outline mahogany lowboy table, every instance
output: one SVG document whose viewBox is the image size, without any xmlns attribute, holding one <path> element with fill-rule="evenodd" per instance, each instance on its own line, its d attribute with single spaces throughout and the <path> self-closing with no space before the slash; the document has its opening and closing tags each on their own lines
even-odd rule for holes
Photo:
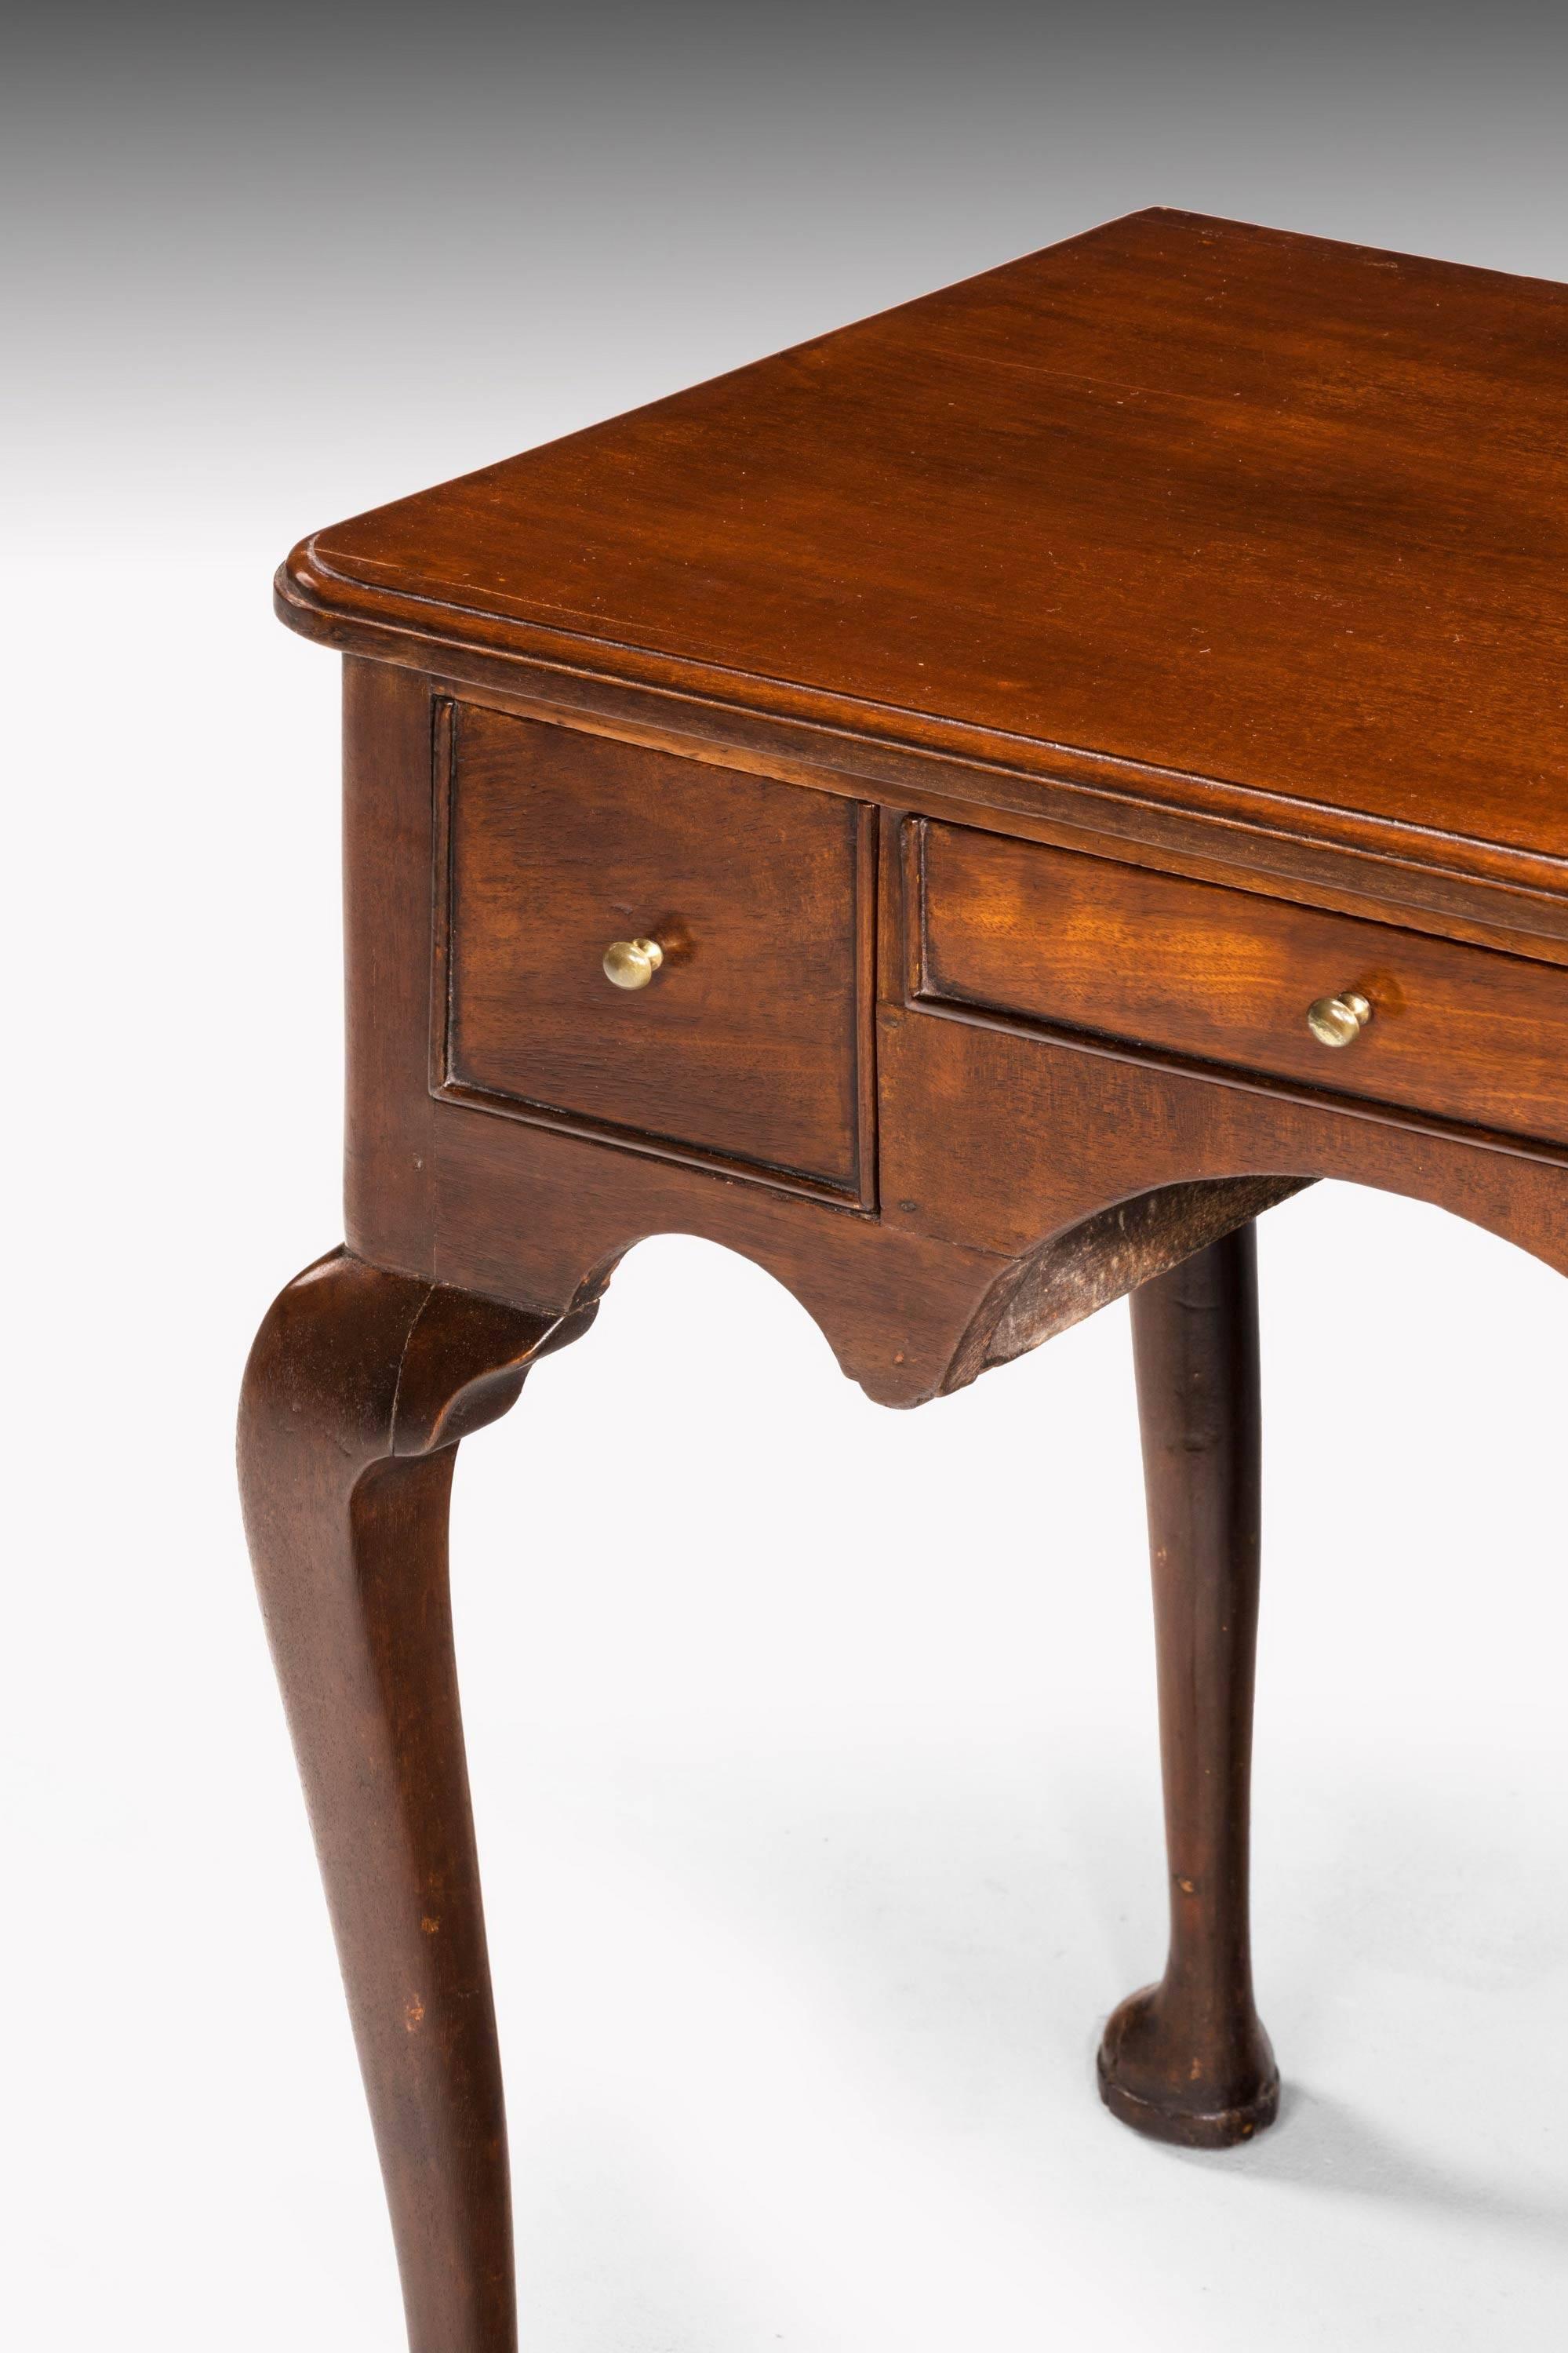
<svg viewBox="0 0 1568 2353">
<path fill-rule="evenodd" d="M 516 2325 L 503 2103 L 450 1641 L 445 1521 L 457 1442 L 513 1403 L 534 1360 L 585 1332 L 613 1267 L 640 1237 L 675 1229 L 736 1248 L 789 1286 L 873 1398 L 918 1405 L 1131 1292 L 1152 1541 L 1172 1929 L 1166 1975 L 1112 2015 L 1099 2059 L 1105 2101 L 1126 2124 L 1197 2147 L 1243 2140 L 1275 2116 L 1278 2075 L 1252 1999 L 1247 1919 L 1247 1794 L 1258 1545 L 1258 1388 L 1253 1219 L 1314 1177 L 1349 1178 L 1446 1206 L 1568 1271 L 1568 289 L 1153 210 L 308 540 L 278 577 L 282 617 L 346 656 L 347 1241 L 285 1290 L 261 1328 L 245 1383 L 240 1453 L 251 1546 L 311 1808 L 392 2208 L 414 2353 L 510 2353 Z"/>
</svg>

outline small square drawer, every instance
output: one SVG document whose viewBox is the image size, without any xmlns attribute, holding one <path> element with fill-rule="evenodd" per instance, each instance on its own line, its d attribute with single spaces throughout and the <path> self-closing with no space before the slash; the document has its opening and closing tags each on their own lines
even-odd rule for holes
<svg viewBox="0 0 1568 2353">
<path fill-rule="evenodd" d="M 443 971 L 437 993 L 436 1091 L 482 1108 L 860 1202 L 873 1164 L 861 1074 L 868 1070 L 874 837 L 867 811 L 850 800 L 482 707 L 449 706 L 445 923 L 438 926 Z M 607 951 L 652 941 L 659 961 L 620 955 L 621 987 L 606 976 Z"/>
<path fill-rule="evenodd" d="M 934 822 L 915 827 L 916 997 L 1006 1014 L 1484 1128 L 1568 1145 L 1568 972 L 1554 965 L 984 832 Z M 1314 1007 L 1323 1028 L 1348 1032 L 1340 1045 L 1322 1042 L 1308 1020 Z M 1331 1008 L 1350 997 L 1365 1023 L 1337 1018 Z"/>
</svg>

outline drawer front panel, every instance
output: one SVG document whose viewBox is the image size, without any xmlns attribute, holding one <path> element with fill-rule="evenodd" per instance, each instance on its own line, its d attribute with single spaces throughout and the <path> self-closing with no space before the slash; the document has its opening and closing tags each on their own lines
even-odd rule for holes
<svg viewBox="0 0 1568 2353">
<path fill-rule="evenodd" d="M 1546 965 L 1054 849 L 933 822 L 917 824 L 914 847 L 916 996 L 1014 1015 L 1490 1129 L 1568 1144 L 1568 975 Z M 1372 1016 L 1352 1043 L 1336 1050 L 1319 1043 L 1306 1024 L 1308 1006 L 1350 991 L 1364 996 Z"/>
<path fill-rule="evenodd" d="M 609 1134 L 615 1140 L 861 1198 L 862 1170 L 871 1165 L 862 1110 L 863 1034 L 870 1015 L 871 830 L 858 803 L 478 707 L 450 710 L 444 989 L 438 988 L 436 1092 L 521 1117 Z M 612 942 L 656 939 L 665 957 L 647 987 L 612 987 L 602 962 Z"/>
</svg>

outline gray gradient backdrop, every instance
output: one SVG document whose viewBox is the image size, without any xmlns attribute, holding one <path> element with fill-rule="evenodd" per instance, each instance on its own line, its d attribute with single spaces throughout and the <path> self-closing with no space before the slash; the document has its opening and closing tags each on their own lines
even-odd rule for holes
<svg viewBox="0 0 1568 2353">
<path fill-rule="evenodd" d="M 15 1545 L 0 1692 L 8 1848 L 0 2331 L 30 2352 L 384 2353 L 399 2341 L 385 2222 L 302 1814 L 244 1575 L 228 1460 L 233 1389 L 249 1330 L 275 1284 L 336 1238 L 339 1086 L 334 665 L 270 620 L 270 572 L 300 533 L 1150 202 L 1568 280 L 1568 13 L 1560 5 L 1005 8 L 1001 7 L 38 10 L 0 56 L 4 246 L 11 1114 L 6 1436 Z M 1089 2076 L 1097 2016 L 1159 1962 L 1161 1873 L 1132 1400 L 1119 1312 L 927 1415 L 880 1416 L 841 1383 L 806 1319 L 755 1270 L 680 1240 L 633 1255 L 592 1343 L 540 1373 L 520 1414 L 466 1457 L 458 1498 L 459 1610 L 514 2124 L 531 2353 L 799 2353 L 1223 2347 L 1431 2353 L 1561 2342 L 1568 2312 L 1568 1791 L 1563 1721 L 1562 1283 L 1490 1239 L 1413 1206 L 1325 1187 L 1271 1219 L 1264 1238 L 1271 1440 L 1258 1814 L 1261 1996 L 1292 2086 L 1279 2132 L 1222 2164 L 1146 2148 L 1101 2119 Z M 635 1409 L 603 1377 L 617 1346 L 661 1372 Z M 1326 1399 L 1357 1436 L 1327 1461 L 1311 1437 Z M 599 1513 L 589 1543 L 565 1536 L 585 1493 Z"/>
</svg>

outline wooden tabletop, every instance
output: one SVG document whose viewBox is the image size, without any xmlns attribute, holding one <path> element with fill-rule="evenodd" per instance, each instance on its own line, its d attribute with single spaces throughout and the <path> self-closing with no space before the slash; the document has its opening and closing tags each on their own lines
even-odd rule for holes
<svg viewBox="0 0 1568 2353">
<path fill-rule="evenodd" d="M 322 617 L 567 662 L 599 675 L 771 707 L 917 747 L 982 751 L 1044 768 L 1062 747 L 1137 767 L 1139 790 L 1194 807 L 1217 785 L 1288 826 L 1308 809 L 1319 834 L 1409 846 L 1464 872 L 1554 895 L 1568 890 L 1568 287 L 1157 209 L 1139 214 L 628 415 L 317 534 L 290 559 L 279 592 L 300 627 Z"/>
</svg>

